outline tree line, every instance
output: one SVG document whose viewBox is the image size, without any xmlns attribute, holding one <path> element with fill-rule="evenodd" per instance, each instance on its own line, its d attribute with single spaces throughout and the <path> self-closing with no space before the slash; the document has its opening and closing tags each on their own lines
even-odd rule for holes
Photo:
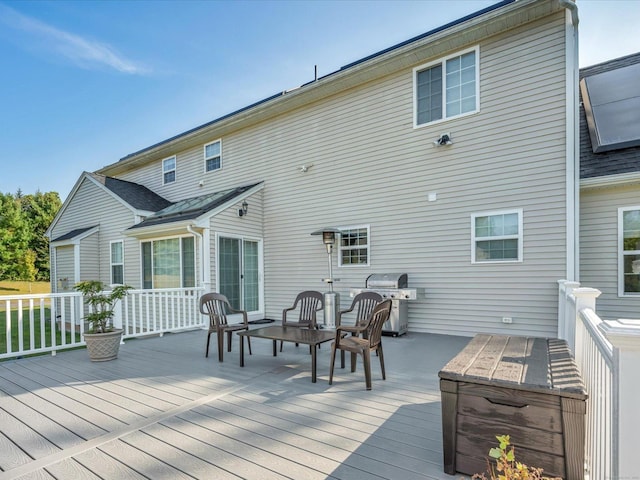
<svg viewBox="0 0 640 480">
<path fill-rule="evenodd" d="M 38 191 L 34 194 L 24 195 L 19 189 L 16 194 L 6 194 L 0 193 L 0 280 L 29 281 L 50 281 L 50 268 L 49 241 L 44 234 L 62 205 L 58 192 L 51 192 L 43 193 Z"/>
</svg>

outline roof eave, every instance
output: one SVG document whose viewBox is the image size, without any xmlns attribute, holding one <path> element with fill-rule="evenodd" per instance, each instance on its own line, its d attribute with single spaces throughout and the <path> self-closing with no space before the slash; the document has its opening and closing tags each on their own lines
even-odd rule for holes
<svg viewBox="0 0 640 480">
<path fill-rule="evenodd" d="M 598 188 L 617 187 L 638 184 L 640 183 L 640 171 L 626 173 L 586 178 L 580 180 L 580 189 L 591 189 Z"/>
</svg>

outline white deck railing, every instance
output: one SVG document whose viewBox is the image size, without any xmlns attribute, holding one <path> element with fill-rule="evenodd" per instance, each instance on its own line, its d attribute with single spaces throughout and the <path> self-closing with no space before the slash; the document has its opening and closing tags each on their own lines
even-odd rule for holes
<svg viewBox="0 0 640 480">
<path fill-rule="evenodd" d="M 68 293 L 4 296 L 0 296 L 0 353 L 0 359 L 50 352 L 55 355 L 56 351 L 85 345 L 83 334 L 87 327 L 83 319 L 87 310 L 80 292 Z M 198 311 L 198 299 L 204 290 L 195 288 L 181 289 L 131 290 L 127 296 L 115 306 L 113 323 L 115 327 L 124 329 L 123 338 L 129 338 L 153 334 L 159 334 L 203 327 L 203 318 Z"/>
<path fill-rule="evenodd" d="M 596 298 L 601 294 L 597 289 L 582 288 L 575 282 L 560 282 L 560 292 L 558 336 L 568 342 L 575 354 L 576 362 L 581 371 L 588 395 L 587 405 L 585 451 L 585 477 L 591 480 L 629 478 L 637 477 L 637 433 L 640 429 L 640 416 L 636 407 L 640 392 L 640 384 L 638 374 L 640 370 L 640 320 L 603 320 L 596 313 Z"/>
</svg>

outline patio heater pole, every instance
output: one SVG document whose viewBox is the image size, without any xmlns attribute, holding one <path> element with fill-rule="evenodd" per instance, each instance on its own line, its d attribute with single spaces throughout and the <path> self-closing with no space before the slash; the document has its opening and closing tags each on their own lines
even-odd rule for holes
<svg viewBox="0 0 640 480">
<path fill-rule="evenodd" d="M 341 232 L 334 228 L 325 228 L 314 232 L 310 235 L 322 235 L 324 245 L 325 244 L 328 256 L 329 277 L 322 280 L 329 285 L 329 291 L 324 293 L 324 324 L 321 328 L 332 329 L 336 328 L 337 316 L 340 306 L 339 294 L 333 290 L 333 283 L 339 279 L 333 279 L 332 268 L 332 251 L 335 240 L 335 234 Z"/>
</svg>

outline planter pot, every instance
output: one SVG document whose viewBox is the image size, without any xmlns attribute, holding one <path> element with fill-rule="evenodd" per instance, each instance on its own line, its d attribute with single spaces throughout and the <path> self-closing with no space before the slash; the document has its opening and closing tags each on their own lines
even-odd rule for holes
<svg viewBox="0 0 640 480">
<path fill-rule="evenodd" d="M 85 333 L 84 336 L 85 341 L 90 360 L 96 362 L 113 360 L 117 358 L 123 330 L 121 329 L 117 329 L 111 332 L 94 334 Z"/>
</svg>

